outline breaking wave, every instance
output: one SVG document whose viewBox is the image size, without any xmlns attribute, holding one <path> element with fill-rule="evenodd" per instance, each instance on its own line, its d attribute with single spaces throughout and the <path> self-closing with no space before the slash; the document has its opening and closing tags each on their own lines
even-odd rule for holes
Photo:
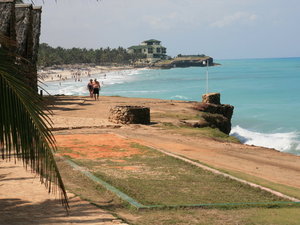
<svg viewBox="0 0 300 225">
<path fill-rule="evenodd" d="M 285 152 L 287 152 L 295 154 L 300 155 L 300 136 L 299 132 L 276 133 L 263 133 L 251 131 L 243 128 L 237 125 L 232 128 L 230 135 L 235 137 L 239 139 L 242 143 L 250 145 L 260 146 L 262 147 L 273 148 L 280 151 Z"/>
</svg>

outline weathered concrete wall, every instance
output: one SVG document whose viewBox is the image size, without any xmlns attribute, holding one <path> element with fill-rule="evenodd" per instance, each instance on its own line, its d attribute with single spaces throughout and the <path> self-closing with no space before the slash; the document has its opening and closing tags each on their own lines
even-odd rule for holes
<svg viewBox="0 0 300 225">
<path fill-rule="evenodd" d="M 32 36 L 32 5 L 30 4 L 16 4 L 15 12 L 16 16 L 16 30 L 17 50 L 17 54 L 23 57 L 28 60 L 32 58 L 33 39 Z"/>
<path fill-rule="evenodd" d="M 0 0 L 0 34 L 12 40 L 15 40 L 16 36 L 15 31 L 15 1 L 13 0 Z M 0 43 L 1 44 L 3 45 L 5 43 Z"/>
<path fill-rule="evenodd" d="M 17 57 L 13 56 L 11 60 L 19 62 L 23 66 L 22 69 L 24 76 L 26 84 L 27 83 L 33 88 L 37 90 L 37 66 L 36 66 L 38 54 L 39 42 L 41 23 L 41 7 L 34 7 L 30 4 L 16 4 L 14 0 L 0 0 L 0 33 L 2 38 L 6 37 L 0 44 L 1 49 L 7 47 L 10 52 L 17 55 Z"/>
<path fill-rule="evenodd" d="M 24 66 L 22 70 L 24 73 L 25 82 L 29 84 L 33 88 L 37 90 L 37 69 L 36 65 L 38 53 L 40 32 L 41 22 L 41 7 L 34 7 L 30 4 L 15 4 L 15 30 L 16 48 L 15 53 L 20 56 L 18 60 L 22 60 Z"/>
<path fill-rule="evenodd" d="M 38 6 L 34 6 L 33 8 L 32 15 L 32 45 L 32 63 L 36 65 L 37 60 L 38 56 L 39 42 L 41 30 L 41 19 L 42 7 Z"/>
<path fill-rule="evenodd" d="M 41 29 L 41 19 L 42 7 L 33 7 L 33 9 L 31 13 L 32 19 L 32 24 L 31 28 L 32 30 L 31 35 L 32 43 L 31 48 L 26 51 L 32 51 L 27 54 L 29 59 L 31 63 L 32 69 L 30 83 L 29 81 L 30 86 L 31 86 L 37 90 L 38 77 L 37 72 L 37 64 L 39 45 L 39 41 Z"/>
</svg>

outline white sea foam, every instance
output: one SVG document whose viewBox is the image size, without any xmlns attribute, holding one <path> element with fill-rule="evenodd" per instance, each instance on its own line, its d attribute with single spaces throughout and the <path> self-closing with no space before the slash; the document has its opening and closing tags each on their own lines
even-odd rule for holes
<svg viewBox="0 0 300 225">
<path fill-rule="evenodd" d="M 111 72 L 103 73 L 99 74 L 95 76 L 94 77 L 98 79 L 102 84 L 106 86 L 116 84 L 120 84 L 126 82 L 131 81 L 135 79 L 134 75 L 135 75 L 139 74 L 141 70 L 136 69 L 132 69 L 130 70 L 112 71 Z"/>
<path fill-rule="evenodd" d="M 190 99 L 186 97 L 181 95 L 174 95 L 176 96 L 172 96 L 171 99 L 180 99 L 185 100 Z"/>
<path fill-rule="evenodd" d="M 132 69 L 128 70 L 124 70 L 114 71 L 103 73 L 95 74 L 91 77 L 84 77 L 82 78 L 82 82 L 74 81 L 76 80 L 55 81 L 43 82 L 45 83 L 41 85 L 49 94 L 54 95 L 58 94 L 63 95 L 78 95 L 85 96 L 89 95 L 88 91 L 86 86 L 89 81 L 89 79 L 95 79 L 95 78 L 100 82 L 102 86 L 107 86 L 115 84 L 120 84 L 126 82 L 132 81 L 137 78 L 135 77 L 137 76 L 133 76 L 139 74 L 142 70 L 143 69 Z"/>
<path fill-rule="evenodd" d="M 263 146 L 261 147 L 273 148 L 280 151 L 287 152 L 300 155 L 300 136 L 299 132 L 276 133 L 264 133 L 254 132 L 243 128 L 239 126 L 236 126 L 232 128 L 230 135 L 233 136 L 237 137 L 242 143 L 250 145 Z"/>
<path fill-rule="evenodd" d="M 163 91 L 156 90 L 158 91 L 154 90 L 145 90 L 147 91 L 143 90 L 137 90 L 139 91 L 133 90 L 125 90 L 123 91 L 117 91 L 120 93 L 138 93 L 136 94 L 141 93 L 160 93 Z"/>
</svg>

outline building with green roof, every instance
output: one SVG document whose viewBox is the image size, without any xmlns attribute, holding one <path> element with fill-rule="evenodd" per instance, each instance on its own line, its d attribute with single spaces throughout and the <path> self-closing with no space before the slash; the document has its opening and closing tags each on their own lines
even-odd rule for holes
<svg viewBox="0 0 300 225">
<path fill-rule="evenodd" d="M 128 53 L 134 54 L 132 53 L 141 54 L 145 54 L 147 58 L 146 59 L 147 61 L 152 63 L 158 61 L 167 57 L 166 52 L 166 48 L 161 45 L 161 41 L 153 39 L 148 40 L 144 41 L 139 45 L 128 47 Z"/>
</svg>

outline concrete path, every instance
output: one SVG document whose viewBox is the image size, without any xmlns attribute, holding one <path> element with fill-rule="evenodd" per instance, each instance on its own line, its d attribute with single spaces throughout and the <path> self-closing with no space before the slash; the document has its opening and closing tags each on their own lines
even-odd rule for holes
<svg viewBox="0 0 300 225">
<path fill-rule="evenodd" d="M 38 224 L 47 225 L 54 224 L 67 225 L 71 224 L 90 225 L 96 224 L 103 225 L 124 225 L 126 224 L 109 213 L 92 205 L 87 202 L 80 199 L 69 194 L 70 200 L 70 212 L 68 216 L 65 210 L 60 203 L 54 194 L 48 194 L 47 189 L 39 181 L 39 177 L 25 170 L 21 163 L 19 163 L 0 161 L 0 225 L 33 225 Z"/>
</svg>

